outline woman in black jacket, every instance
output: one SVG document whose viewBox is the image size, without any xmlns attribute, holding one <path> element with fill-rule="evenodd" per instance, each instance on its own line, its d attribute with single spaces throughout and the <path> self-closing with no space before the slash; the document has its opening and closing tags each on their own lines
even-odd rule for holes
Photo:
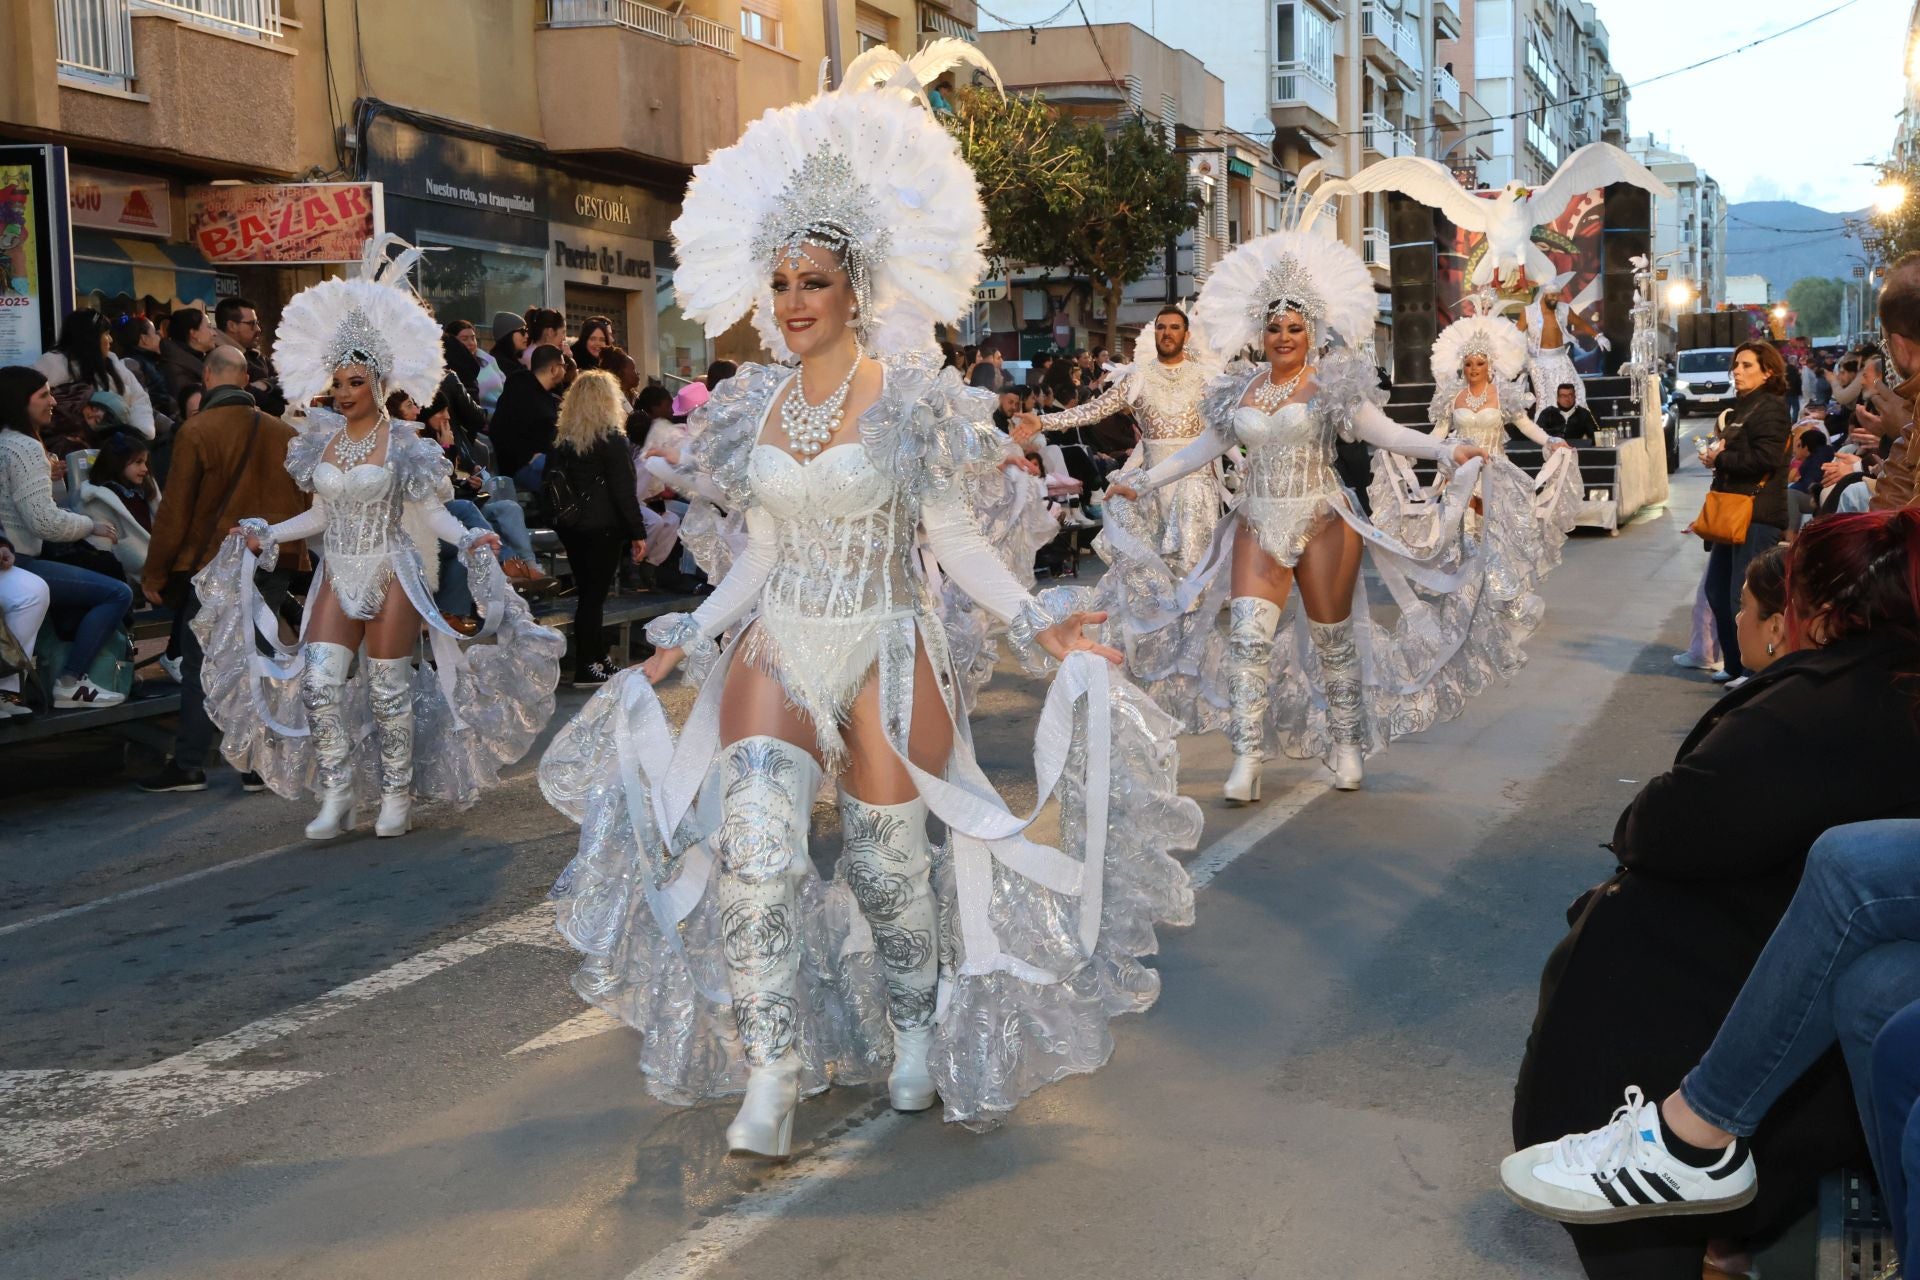
<svg viewBox="0 0 1920 1280">
<path fill-rule="evenodd" d="M 1752 517 L 1743 545 L 1710 544 L 1705 589 L 1725 659 L 1724 669 L 1713 678 L 1726 684 L 1747 674 L 1741 663 L 1735 623 L 1747 567 L 1757 553 L 1781 541 L 1789 522 L 1786 484 L 1789 467 L 1792 420 L 1787 409 L 1788 372 L 1781 354 L 1770 344 L 1749 341 L 1736 348 L 1731 376 L 1738 399 L 1724 414 L 1715 441 L 1700 453 L 1702 463 L 1714 471 L 1713 491 L 1753 495 Z"/>
<path fill-rule="evenodd" d="M 626 413 L 617 380 L 602 370 L 585 370 L 579 375 L 560 407 L 558 436 L 545 470 L 546 494 L 557 532 L 568 554 L 578 597 L 574 626 L 574 688 L 598 686 L 620 669 L 608 659 L 602 623 L 604 605 L 625 551 L 638 563 L 645 551 L 645 532 L 631 451 L 623 430 Z"/>
<path fill-rule="evenodd" d="M 1571 930 L 1546 962 L 1537 1012 L 1516 1087 L 1512 1134 L 1518 1150 L 1591 1129 L 1597 1108 L 1636 1085 L 1656 1099 L 1673 1090 L 1710 1044 L 1798 887 L 1809 848 L 1829 827 L 1883 818 L 1920 817 L 1920 680 L 1920 603 L 1913 590 L 1916 539 L 1888 532 L 1887 517 L 1873 516 L 1838 538 L 1814 539 L 1789 567 L 1788 652 L 1710 710 L 1684 742 L 1671 770 L 1649 783 L 1620 816 L 1611 846 L 1619 868 L 1570 910 Z M 1753 1203 L 1735 1213 L 1568 1227 L 1589 1277 L 1697 1280 L 1708 1239 L 1765 1237 L 1808 1205 L 1821 1176 L 1864 1150 L 1846 1074 L 1837 1054 L 1831 1053 L 1776 1104 L 1752 1139 L 1753 1157 L 1766 1170 Z M 1808 760 L 1847 760 L 1844 779 L 1809 788 L 1803 775 Z"/>
</svg>

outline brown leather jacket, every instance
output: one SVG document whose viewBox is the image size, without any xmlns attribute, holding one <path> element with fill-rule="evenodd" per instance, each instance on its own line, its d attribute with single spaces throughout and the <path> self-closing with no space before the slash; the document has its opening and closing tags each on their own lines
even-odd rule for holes
<svg viewBox="0 0 1920 1280">
<path fill-rule="evenodd" d="M 1898 509 L 1916 505 L 1914 469 L 1917 460 L 1914 455 L 1915 424 L 1909 423 L 1896 437 L 1883 464 L 1869 507 L 1873 511 Z M 1920 398 L 1920 375 L 1916 375 L 1894 389 L 1894 394 L 1911 406 Z"/>
<path fill-rule="evenodd" d="M 190 418 L 177 434 L 165 493 L 152 532 L 142 586 L 158 594 L 174 571 L 199 572 L 218 551 L 226 532 L 244 517 L 258 517 L 275 524 L 305 511 L 310 502 L 285 469 L 287 449 L 296 432 L 277 417 L 258 412 L 259 437 L 247 459 L 245 473 L 234 481 L 257 414 L 250 397 L 235 389 L 221 388 L 208 395 L 213 405 Z M 297 543 L 282 548 L 281 564 L 292 567 L 304 551 Z"/>
</svg>

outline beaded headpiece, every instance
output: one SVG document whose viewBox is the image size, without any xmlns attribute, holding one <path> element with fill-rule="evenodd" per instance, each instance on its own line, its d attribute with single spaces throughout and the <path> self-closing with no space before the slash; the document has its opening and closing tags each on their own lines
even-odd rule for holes
<svg viewBox="0 0 1920 1280">
<path fill-rule="evenodd" d="M 842 154 L 824 150 L 810 155 L 789 180 L 757 228 L 753 241 L 753 256 L 773 265 L 799 266 L 806 245 L 831 251 L 847 272 L 855 301 L 854 324 L 862 346 L 868 346 L 874 313 L 871 261 L 884 259 L 891 248 L 891 232 L 880 215 L 879 199 L 860 181 L 851 162 Z"/>
<path fill-rule="evenodd" d="M 407 275 L 422 252 L 390 234 L 367 242 L 357 277 L 324 280 L 298 293 L 286 306 L 276 333 L 272 359 L 290 405 L 302 406 L 326 391 L 336 370 L 353 365 L 365 366 L 387 392 L 402 390 L 424 405 L 436 396 L 445 372 L 441 327 L 413 293 Z"/>
<path fill-rule="evenodd" d="M 1291 253 L 1282 253 L 1264 274 L 1253 302 L 1254 320 L 1262 327 L 1274 316 L 1290 311 L 1298 313 L 1308 324 L 1311 329 L 1318 330 L 1326 315 L 1326 302 L 1317 292 L 1313 277 L 1297 256 Z"/>
</svg>

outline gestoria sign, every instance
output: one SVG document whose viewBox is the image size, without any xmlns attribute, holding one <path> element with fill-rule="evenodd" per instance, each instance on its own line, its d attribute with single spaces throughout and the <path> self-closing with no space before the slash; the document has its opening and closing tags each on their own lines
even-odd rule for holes
<svg viewBox="0 0 1920 1280">
<path fill-rule="evenodd" d="M 380 183 L 327 183 L 315 184 L 197 186 L 189 191 L 190 237 L 205 258 L 212 263 L 344 263 L 360 261 L 365 242 L 384 231 L 383 195 Z"/>
</svg>

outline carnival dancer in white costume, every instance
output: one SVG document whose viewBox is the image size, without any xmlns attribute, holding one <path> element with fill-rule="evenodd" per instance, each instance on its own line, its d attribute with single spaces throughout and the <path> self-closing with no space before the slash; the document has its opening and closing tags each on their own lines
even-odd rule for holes
<svg viewBox="0 0 1920 1280">
<path fill-rule="evenodd" d="M 1533 590 L 1548 571 L 1559 564 L 1566 537 L 1576 523 L 1583 497 L 1577 452 L 1562 439 L 1548 435 L 1528 414 L 1532 399 L 1522 382 L 1529 351 L 1523 334 L 1495 312 L 1491 298 L 1480 301 L 1477 313 L 1452 322 L 1435 341 L 1430 360 L 1437 386 L 1428 411 L 1434 437 L 1476 444 L 1488 453 L 1487 474 L 1505 472 L 1512 483 L 1483 485 L 1467 527 L 1479 534 L 1491 520 L 1508 531 L 1505 536 L 1488 540 L 1492 552 L 1518 554 L 1518 561 L 1490 560 L 1489 571 L 1508 598 Z M 1409 465 L 1388 455 L 1377 468 L 1370 494 L 1374 525 L 1407 538 L 1418 536 L 1401 524 L 1406 496 L 1419 488 Z M 1506 440 L 1509 425 L 1542 447 L 1545 459 L 1537 477 L 1528 477 L 1507 458 Z M 1515 519 L 1523 512 L 1489 511 L 1486 505 L 1524 493 L 1531 498 L 1525 509 L 1533 518 L 1533 537 Z M 1421 494 L 1415 506 L 1428 506 L 1432 495 Z"/>
<path fill-rule="evenodd" d="M 274 352 L 276 370 L 291 405 L 331 393 L 333 410 L 309 409 L 302 433 L 288 447 L 287 469 L 314 498 L 309 511 L 276 525 L 245 519 L 194 583 L 204 606 L 193 624 L 204 646 L 207 711 L 223 733 L 222 752 L 236 768 L 256 770 L 283 797 L 313 790 L 322 803 L 306 837 L 329 840 L 351 826 L 357 799 L 380 798 L 375 834 L 394 837 L 408 830 L 414 795 L 468 804 L 529 748 L 552 714 L 563 637 L 535 624 L 497 565 L 498 535 L 465 529 L 443 506 L 452 493 L 445 454 L 406 423 L 390 422 L 383 406 L 396 389 L 424 403 L 436 394 L 444 372 L 440 326 L 411 293 L 405 275 L 419 254 L 390 236 L 368 243 L 359 278 L 326 280 L 297 294 L 283 313 Z M 325 544 L 295 647 L 281 642 L 277 621 L 254 594 L 255 569 L 273 569 L 282 542 L 322 538 Z M 433 605 L 427 565 L 437 565 L 436 539 L 458 546 L 465 558 L 485 622 L 470 643 L 446 625 Z M 434 667 L 414 667 L 423 623 L 430 629 Z M 257 651 L 256 632 L 274 656 Z"/>
<path fill-rule="evenodd" d="M 1081 634 L 1103 616 L 1028 595 L 981 537 L 962 493 L 969 470 L 1002 462 L 988 397 L 913 356 L 932 325 L 961 311 L 982 268 L 983 217 L 972 175 L 951 139 L 894 77 L 883 93 L 851 89 L 767 113 L 698 170 L 675 228 L 682 306 L 717 334 L 752 308 L 765 345 L 793 367 L 744 365 L 703 409 L 692 462 L 746 518 L 748 542 L 700 609 L 653 623 L 654 658 L 608 684 L 555 740 L 540 769 L 548 798 L 583 824 L 580 851 L 555 889 L 560 931 L 588 957 L 573 982 L 583 997 L 641 1030 L 649 1089 L 674 1103 L 745 1091 L 727 1140 L 735 1151 L 786 1156 L 799 1097 L 831 1085 L 886 1078 L 894 1106 L 912 1111 L 943 1101 L 949 1120 L 989 1125 L 1047 1080 L 1099 1067 L 1111 1050 L 1110 1017 L 1151 1004 L 1158 980 L 1138 959 L 1154 950 L 1153 925 L 1191 919 L 1191 885 L 1168 851 L 1193 847 L 1199 811 L 1176 794 L 1173 723 L 1108 668 L 1119 657 Z M 914 552 L 922 533 L 951 580 L 1008 627 L 1017 645 L 1062 660 L 1035 745 L 1040 797 L 1061 794 L 1061 847 L 1033 844 L 975 763 L 936 606 Z M 834 880 L 821 882 L 807 853 L 811 803 L 822 768 L 838 773 L 845 844 Z M 676 739 L 650 688 L 684 660 L 701 693 Z M 949 834 L 945 848 L 928 846 L 930 811 Z"/>
<path fill-rule="evenodd" d="M 1208 388 L 1203 437 L 1147 473 L 1122 477 L 1109 488 L 1110 500 L 1150 492 L 1208 464 L 1236 442 L 1245 446 L 1247 475 L 1239 500 L 1217 533 L 1206 559 L 1181 587 L 1182 612 L 1165 623 L 1205 618 L 1208 630 L 1187 637 L 1194 646 L 1214 642 L 1210 610 L 1189 607 L 1231 589 L 1226 699 L 1235 761 L 1224 790 L 1228 800 L 1258 800 L 1263 762 L 1276 735 L 1287 754 L 1325 759 L 1340 789 L 1359 789 L 1367 752 L 1458 712 L 1466 697 L 1518 666 L 1528 620 L 1488 591 L 1485 555 L 1462 544 L 1459 527 L 1486 450 L 1400 427 L 1385 416 L 1374 366 L 1357 344 L 1369 338 L 1376 312 L 1371 276 L 1354 251 L 1313 228 L 1327 193 L 1305 196 L 1316 174 L 1309 170 L 1289 211 L 1297 226 L 1243 244 L 1213 269 L 1195 310 L 1210 339 L 1227 352 L 1260 343 L 1265 364 L 1234 363 Z M 1412 546 L 1370 525 L 1333 470 L 1336 436 L 1457 468 L 1430 517 L 1434 532 Z M 1392 629 L 1371 621 L 1359 572 L 1363 549 L 1402 612 Z M 1276 645 L 1296 581 L 1304 613 Z"/>
<path fill-rule="evenodd" d="M 1570 277 L 1563 275 L 1542 287 L 1539 295 L 1524 311 L 1529 358 L 1527 370 L 1536 404 L 1554 403 L 1560 385 L 1571 385 L 1575 390 L 1577 404 L 1587 405 L 1586 387 L 1571 358 L 1576 334 L 1591 336 L 1603 352 L 1611 349 L 1610 340 L 1579 317 L 1565 300 L 1563 291 Z"/>
</svg>

